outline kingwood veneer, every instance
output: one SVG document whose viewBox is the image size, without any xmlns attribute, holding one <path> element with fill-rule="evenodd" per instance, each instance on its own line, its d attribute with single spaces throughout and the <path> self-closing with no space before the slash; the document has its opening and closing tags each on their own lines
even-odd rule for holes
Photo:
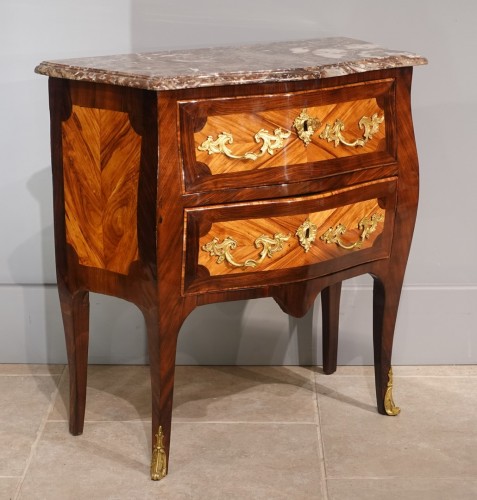
<svg viewBox="0 0 477 500">
<path fill-rule="evenodd" d="M 336 370 L 340 289 L 343 280 L 369 272 L 374 277 L 373 330 L 377 407 L 380 414 L 398 414 L 392 398 L 391 350 L 399 299 L 415 221 L 418 198 L 418 165 L 410 107 L 412 66 L 426 63 L 425 59 L 411 54 L 385 50 L 364 42 L 340 38 L 245 47 L 129 55 L 42 63 L 36 71 L 49 76 L 57 276 L 70 370 L 70 432 L 75 435 L 83 432 L 89 328 L 89 291 L 118 296 L 135 303 L 143 312 L 147 325 L 152 386 L 153 480 L 167 474 L 177 336 L 184 319 L 199 304 L 272 296 L 287 314 L 303 316 L 321 291 L 323 310 L 323 353 L 325 374 Z"/>
</svg>

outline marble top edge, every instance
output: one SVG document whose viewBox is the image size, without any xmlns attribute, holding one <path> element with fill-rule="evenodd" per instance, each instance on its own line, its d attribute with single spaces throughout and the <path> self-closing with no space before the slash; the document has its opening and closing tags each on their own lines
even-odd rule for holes
<svg viewBox="0 0 477 500">
<path fill-rule="evenodd" d="M 111 84 L 155 90 L 170 90 L 214 86 L 327 78 L 375 70 L 427 64 L 427 60 L 417 54 L 386 49 L 371 43 L 348 38 L 336 37 L 318 39 L 184 50 L 174 50 L 50 61 L 44 61 L 34 69 L 38 73 L 52 77 Z"/>
</svg>

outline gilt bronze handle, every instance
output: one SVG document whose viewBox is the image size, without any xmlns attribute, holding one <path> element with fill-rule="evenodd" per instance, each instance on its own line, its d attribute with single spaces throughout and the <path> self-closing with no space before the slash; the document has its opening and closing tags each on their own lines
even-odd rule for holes
<svg viewBox="0 0 477 500">
<path fill-rule="evenodd" d="M 350 250 L 361 247 L 363 243 L 376 229 L 378 223 L 384 220 L 384 215 L 375 213 L 370 218 L 364 217 L 358 224 L 358 228 L 362 231 L 358 240 L 353 243 L 347 244 L 342 241 L 341 236 L 345 233 L 347 229 L 345 225 L 339 224 L 335 227 L 331 227 L 319 238 L 327 244 L 336 244 L 343 249 Z"/>
<path fill-rule="evenodd" d="M 379 118 L 376 112 L 370 119 L 370 117 L 364 116 L 359 120 L 358 125 L 361 130 L 364 130 L 363 137 L 350 142 L 342 135 L 342 131 L 345 129 L 345 125 L 343 121 L 339 119 L 336 120 L 333 125 L 326 124 L 325 128 L 320 135 L 321 138 L 330 142 L 334 142 L 334 146 L 337 147 L 340 143 L 347 146 L 354 147 L 363 147 L 379 130 L 379 126 L 384 120 L 384 115 Z"/>
<path fill-rule="evenodd" d="M 235 155 L 226 145 L 232 144 L 234 140 L 231 133 L 225 132 L 219 133 L 215 141 L 212 136 L 208 136 L 206 140 L 198 147 L 198 150 L 208 152 L 209 155 L 216 154 L 223 154 L 229 158 L 254 161 L 261 157 L 266 153 L 273 155 L 275 150 L 281 149 L 284 145 L 284 140 L 289 138 L 291 134 L 290 131 L 277 128 L 272 135 L 265 128 L 258 131 L 254 137 L 256 143 L 264 141 L 258 153 L 248 152 L 242 155 Z"/>
<path fill-rule="evenodd" d="M 202 250 L 207 252 L 212 256 L 217 258 L 217 263 L 219 264 L 225 261 L 234 267 L 256 267 L 264 261 L 266 257 L 270 258 L 277 252 L 283 250 L 283 243 L 289 239 L 291 235 L 285 235 L 281 233 L 277 233 L 273 236 L 262 235 L 255 240 L 254 244 L 257 249 L 262 247 L 258 260 L 248 259 L 241 263 L 237 262 L 234 258 L 231 253 L 237 246 L 237 242 L 229 236 L 225 237 L 221 244 L 219 239 L 215 237 L 208 243 L 202 246 Z"/>
</svg>

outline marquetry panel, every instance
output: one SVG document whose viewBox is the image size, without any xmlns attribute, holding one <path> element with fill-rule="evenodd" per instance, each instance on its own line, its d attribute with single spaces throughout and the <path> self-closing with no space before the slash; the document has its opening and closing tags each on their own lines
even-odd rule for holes
<svg viewBox="0 0 477 500">
<path fill-rule="evenodd" d="M 62 124 L 62 136 L 65 202 L 66 234 L 67 241 L 75 250 L 82 265 L 111 271 L 122 274 L 127 274 L 130 264 L 138 258 L 137 227 L 137 194 L 140 162 L 141 138 L 132 128 L 127 113 L 102 109 L 82 107 L 73 104 L 71 116 Z"/>
<path fill-rule="evenodd" d="M 214 223 L 208 233 L 200 238 L 199 243 L 200 249 L 198 263 L 206 268 L 211 276 L 248 272 L 255 272 L 295 268 L 329 260 L 352 252 L 356 252 L 372 246 L 375 240 L 383 231 L 385 219 L 385 211 L 380 207 L 377 198 L 327 210 L 282 217 L 273 217 L 236 220 Z M 380 219 L 374 231 L 353 249 L 345 249 L 334 243 L 327 243 L 320 238 L 331 228 L 334 228 L 340 224 L 347 229 L 340 239 L 344 245 L 349 246 L 359 241 L 364 229 L 358 226 L 363 219 L 370 219 L 374 216 Z M 228 253 L 236 263 L 244 266 L 239 267 L 210 254 L 205 248 L 215 237 L 219 245 L 226 238 L 232 238 L 237 244 Z M 310 222 L 316 235 L 307 252 L 300 242 L 296 232 L 306 221 Z M 255 243 L 264 234 L 272 240 L 276 235 L 280 235 L 270 247 L 273 251 L 259 263 L 261 253 L 264 247 L 260 242 Z"/>
<path fill-rule="evenodd" d="M 381 151 L 385 150 L 386 125 L 383 111 L 375 98 L 371 98 L 305 108 L 308 115 L 318 120 L 319 124 L 307 145 L 300 139 L 294 126 L 294 121 L 303 111 L 304 107 L 291 107 L 286 109 L 270 110 L 254 113 L 235 113 L 209 116 L 203 128 L 194 134 L 194 140 L 197 161 L 207 165 L 213 175 L 268 168 L 285 165 L 297 165 Z M 272 134 L 278 128 L 290 133 L 289 137 L 283 140 L 283 146 L 256 159 L 243 159 L 229 158 L 223 153 L 210 153 L 201 147 L 209 136 L 215 140 L 220 133 L 230 133 L 234 142 L 227 144 L 227 148 L 236 156 L 241 156 L 247 153 L 259 153 L 263 142 L 254 140 L 255 134 L 263 129 Z M 354 143 L 364 137 L 364 129 L 359 127 L 360 120 L 364 117 L 371 118 L 374 114 L 381 120 L 376 133 L 362 145 L 349 146 L 341 142 L 337 144 L 322 137 L 327 126 L 333 127 L 339 119 L 345 126 L 340 132 L 347 143 Z"/>
</svg>

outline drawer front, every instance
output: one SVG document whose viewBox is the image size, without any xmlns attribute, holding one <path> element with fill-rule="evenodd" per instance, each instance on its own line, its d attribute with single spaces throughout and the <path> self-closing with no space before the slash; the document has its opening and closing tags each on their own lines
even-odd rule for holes
<svg viewBox="0 0 477 500">
<path fill-rule="evenodd" d="M 389 161 L 395 157 L 393 98 L 393 79 L 387 79 L 370 83 L 303 92 L 238 98 L 180 101 L 181 147 L 187 192 L 199 189 L 219 189 L 264 184 L 290 182 L 291 175 L 294 180 L 304 180 L 332 175 L 352 169 L 368 168 L 384 161 Z"/>
<path fill-rule="evenodd" d="M 385 258 L 389 255 L 393 229 L 396 192 L 396 180 L 393 178 L 369 183 L 324 194 L 283 200 L 275 200 L 191 209 L 186 210 L 184 292 L 189 293 L 255 286 L 306 279 L 337 271 L 369 261 Z"/>
</svg>

